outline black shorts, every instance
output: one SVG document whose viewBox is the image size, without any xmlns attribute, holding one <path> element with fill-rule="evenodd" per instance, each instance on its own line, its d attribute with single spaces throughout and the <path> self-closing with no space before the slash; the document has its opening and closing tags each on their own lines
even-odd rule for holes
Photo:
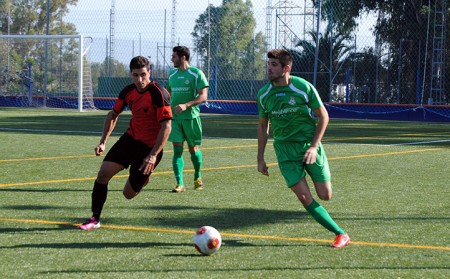
<svg viewBox="0 0 450 279">
<path fill-rule="evenodd" d="M 142 164 L 144 159 L 150 152 L 152 148 L 147 145 L 139 140 L 135 140 L 132 136 L 125 132 L 116 143 L 112 147 L 107 154 L 103 160 L 117 163 L 123 165 L 125 169 L 131 165 L 129 172 L 129 179 L 131 186 L 135 192 L 138 192 L 148 183 L 150 175 L 144 175 L 139 169 Z M 157 156 L 155 167 L 158 165 L 163 155 L 162 150 Z"/>
</svg>

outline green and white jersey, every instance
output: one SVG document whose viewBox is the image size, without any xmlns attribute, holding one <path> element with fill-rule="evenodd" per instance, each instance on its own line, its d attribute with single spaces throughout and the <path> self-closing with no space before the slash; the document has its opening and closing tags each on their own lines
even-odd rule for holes
<svg viewBox="0 0 450 279">
<path fill-rule="evenodd" d="M 171 93 L 171 106 L 173 111 L 176 106 L 190 101 L 199 96 L 197 91 L 205 87 L 209 87 L 208 81 L 205 76 L 203 72 L 199 69 L 194 67 L 189 67 L 187 70 L 181 71 L 177 68 L 171 70 L 169 74 L 168 82 L 165 88 Z M 199 106 L 193 106 L 179 114 L 173 114 L 173 119 L 192 119 L 200 115 L 200 110 Z"/>
<path fill-rule="evenodd" d="M 274 140 L 279 141 L 312 141 L 316 127 L 316 121 L 312 116 L 312 111 L 324 105 L 323 104 L 317 91 L 311 83 L 299 77 L 291 76 L 290 84 L 286 86 L 273 86 L 271 82 L 268 83 L 258 91 L 257 99 L 258 111 L 260 117 L 269 119 L 274 136 Z"/>
</svg>

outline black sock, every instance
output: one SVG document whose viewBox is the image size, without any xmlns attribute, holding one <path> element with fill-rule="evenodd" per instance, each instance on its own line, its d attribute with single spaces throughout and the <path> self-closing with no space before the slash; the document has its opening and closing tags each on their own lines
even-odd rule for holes
<svg viewBox="0 0 450 279">
<path fill-rule="evenodd" d="M 100 216 L 103 208 L 104 203 L 106 202 L 108 190 L 108 184 L 101 184 L 96 181 L 95 181 L 92 193 L 92 207 L 93 217 L 97 219 L 95 220 L 100 220 Z"/>
</svg>

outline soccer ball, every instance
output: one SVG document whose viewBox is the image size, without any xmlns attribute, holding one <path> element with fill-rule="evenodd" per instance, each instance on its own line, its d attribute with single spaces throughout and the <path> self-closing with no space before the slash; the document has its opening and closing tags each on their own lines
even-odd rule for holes
<svg viewBox="0 0 450 279">
<path fill-rule="evenodd" d="M 218 230 L 213 227 L 209 226 L 203 226 L 194 233 L 193 242 L 195 249 L 199 252 L 204 255 L 210 255 L 214 253 L 220 249 L 222 242 L 221 236 Z"/>
</svg>

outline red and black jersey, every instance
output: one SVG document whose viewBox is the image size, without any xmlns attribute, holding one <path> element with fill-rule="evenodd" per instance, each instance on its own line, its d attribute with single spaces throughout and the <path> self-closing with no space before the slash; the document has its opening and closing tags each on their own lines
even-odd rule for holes
<svg viewBox="0 0 450 279">
<path fill-rule="evenodd" d="M 155 81 L 151 81 L 144 92 L 139 92 L 134 84 L 131 84 L 122 89 L 113 107 L 114 112 L 119 114 L 128 106 L 131 111 L 132 115 L 127 133 L 131 135 L 134 139 L 139 140 L 151 147 L 155 144 L 157 137 L 161 127 L 160 123 L 163 121 L 172 119 L 172 113 L 170 105 L 170 95 L 165 88 Z"/>
</svg>

